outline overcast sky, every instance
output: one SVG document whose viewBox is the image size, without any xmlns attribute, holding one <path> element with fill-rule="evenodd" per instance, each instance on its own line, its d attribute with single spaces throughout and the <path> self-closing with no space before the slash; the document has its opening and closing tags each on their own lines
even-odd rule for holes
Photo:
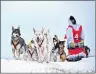
<svg viewBox="0 0 96 74">
<path fill-rule="evenodd" d="M 83 27 L 85 35 L 85 44 L 89 46 L 91 49 L 92 54 L 96 53 L 95 52 L 95 1 L 1 1 L 1 57 L 4 58 L 10 58 L 12 57 L 12 53 L 11 42 L 11 38 L 12 26 L 16 26 L 14 27 L 20 26 L 21 32 L 21 38 L 22 36 L 25 40 L 27 44 L 28 42 L 32 38 L 33 32 L 33 28 L 40 29 L 41 29 L 42 25 L 45 28 L 50 29 L 50 31 L 53 37 L 53 34 L 57 34 L 60 38 L 61 39 L 63 39 L 65 32 L 66 34 L 66 29 L 68 25 L 68 19 L 70 15 L 73 15 L 76 19 L 79 25 L 80 23 Z"/>
</svg>

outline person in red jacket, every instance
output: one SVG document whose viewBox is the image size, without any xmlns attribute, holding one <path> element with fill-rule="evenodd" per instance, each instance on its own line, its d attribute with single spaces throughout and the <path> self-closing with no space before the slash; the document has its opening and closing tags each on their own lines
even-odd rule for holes
<svg viewBox="0 0 96 74">
<path fill-rule="evenodd" d="M 66 31 L 65 39 L 67 39 L 67 44 L 68 52 L 67 61 L 76 61 L 80 60 L 85 57 L 87 56 L 88 52 L 89 51 L 91 50 L 86 51 L 85 47 L 86 48 L 84 45 L 84 34 L 83 30 L 82 25 L 77 24 L 76 19 L 72 16 L 70 16 L 68 22 L 69 20 L 69 25 Z M 88 47 L 87 49 L 89 49 Z"/>
</svg>

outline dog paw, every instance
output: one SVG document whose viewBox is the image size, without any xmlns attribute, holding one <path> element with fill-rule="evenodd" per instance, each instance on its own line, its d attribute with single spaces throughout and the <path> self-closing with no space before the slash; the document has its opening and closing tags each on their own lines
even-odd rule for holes
<svg viewBox="0 0 96 74">
<path fill-rule="evenodd" d="M 18 58 L 15 58 L 15 60 L 18 60 Z"/>
<path fill-rule="evenodd" d="M 17 56 L 13 56 L 14 60 L 16 57 Z"/>
<path fill-rule="evenodd" d="M 49 63 L 49 61 L 46 61 L 46 63 Z"/>
<path fill-rule="evenodd" d="M 21 58 L 20 57 L 16 57 L 15 60 L 21 60 Z"/>
</svg>

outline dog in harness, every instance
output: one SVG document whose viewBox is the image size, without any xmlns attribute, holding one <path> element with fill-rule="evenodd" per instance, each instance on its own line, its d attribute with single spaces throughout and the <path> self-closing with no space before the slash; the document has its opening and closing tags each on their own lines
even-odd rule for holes
<svg viewBox="0 0 96 74">
<path fill-rule="evenodd" d="M 27 46 L 27 60 L 32 61 L 37 61 L 38 59 L 38 57 L 36 56 L 38 56 L 35 44 L 34 45 L 34 40 L 32 39 Z"/>
<path fill-rule="evenodd" d="M 46 47 L 46 37 L 44 35 L 44 31 L 43 27 L 41 31 L 36 30 L 33 28 L 34 35 L 34 39 L 33 37 L 36 48 L 38 56 L 38 62 L 42 62 L 41 63 L 45 61 L 48 62 L 48 60 L 45 60 L 47 55 L 48 50 L 47 52 L 48 49 Z"/>
<path fill-rule="evenodd" d="M 51 52 L 51 57 L 53 58 L 50 58 L 54 60 L 52 61 L 62 61 L 62 62 L 66 60 L 66 54 L 64 50 L 65 45 L 64 47 L 65 43 L 65 41 L 62 41 L 58 40 L 58 38 L 56 34 L 53 39 L 54 46 Z"/>
<path fill-rule="evenodd" d="M 12 47 L 13 57 L 16 59 L 21 59 L 20 56 L 22 53 L 23 57 L 22 59 L 25 59 L 26 48 L 26 44 L 23 38 L 20 37 L 21 33 L 20 35 L 20 28 L 19 26 L 16 30 L 13 26 L 12 29 L 11 42 Z"/>
</svg>

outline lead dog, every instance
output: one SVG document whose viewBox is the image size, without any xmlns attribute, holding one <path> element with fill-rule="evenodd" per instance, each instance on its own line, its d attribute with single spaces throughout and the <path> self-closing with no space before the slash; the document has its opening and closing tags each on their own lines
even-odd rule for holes
<svg viewBox="0 0 96 74">
<path fill-rule="evenodd" d="M 33 28 L 34 36 L 34 40 L 36 47 L 38 55 L 38 61 L 42 63 L 42 62 L 46 61 L 44 62 L 48 62 L 47 56 L 48 52 L 47 41 L 47 39 L 45 35 L 43 27 L 41 31 L 38 31 Z"/>
<path fill-rule="evenodd" d="M 21 53 L 22 54 L 24 58 L 26 51 L 26 44 L 23 38 L 19 37 L 21 36 L 20 29 L 20 28 L 19 26 L 16 30 L 13 26 L 12 28 L 12 32 L 11 39 L 12 50 L 13 56 L 15 59 L 21 59 L 20 55 L 21 57 Z M 22 59 L 23 59 L 23 58 L 22 57 Z"/>
<path fill-rule="evenodd" d="M 45 48 L 46 49 L 47 49 L 46 57 L 45 59 L 48 63 L 50 60 L 50 49 L 52 49 L 51 46 L 52 46 L 51 43 L 51 38 L 49 29 L 44 29 L 43 33 L 45 42 L 45 46 L 44 44 Z"/>
</svg>

